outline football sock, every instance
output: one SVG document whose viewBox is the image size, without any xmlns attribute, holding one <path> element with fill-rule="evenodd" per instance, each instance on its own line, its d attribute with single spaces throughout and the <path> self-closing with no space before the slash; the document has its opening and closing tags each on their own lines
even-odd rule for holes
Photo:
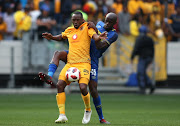
<svg viewBox="0 0 180 126">
<path fill-rule="evenodd" d="M 48 74 L 49 76 L 53 77 L 54 74 L 57 68 L 57 65 L 51 63 L 50 65 L 49 63 Z"/>
<path fill-rule="evenodd" d="M 82 99 L 83 99 L 86 111 L 91 111 L 90 100 L 90 95 L 88 91 L 88 94 L 85 96 L 84 97 L 81 93 Z"/>
<path fill-rule="evenodd" d="M 104 117 L 102 111 L 101 99 L 99 95 L 97 98 L 93 98 L 93 102 L 99 117 L 99 120 L 104 119 Z"/>
<path fill-rule="evenodd" d="M 60 115 L 61 114 L 65 114 L 65 103 L 66 97 L 65 92 L 61 92 L 63 93 L 57 93 L 56 97 L 57 103 L 59 110 Z"/>
</svg>

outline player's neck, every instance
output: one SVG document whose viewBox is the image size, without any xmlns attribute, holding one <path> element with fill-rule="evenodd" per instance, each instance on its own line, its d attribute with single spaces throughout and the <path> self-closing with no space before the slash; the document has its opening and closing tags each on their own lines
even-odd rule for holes
<svg viewBox="0 0 180 126">
<path fill-rule="evenodd" d="M 83 23 L 77 28 L 73 27 L 76 29 L 79 29 L 85 22 L 81 22 Z"/>
<path fill-rule="evenodd" d="M 102 27 L 107 31 L 109 31 L 113 29 L 111 28 L 106 28 Z"/>
</svg>

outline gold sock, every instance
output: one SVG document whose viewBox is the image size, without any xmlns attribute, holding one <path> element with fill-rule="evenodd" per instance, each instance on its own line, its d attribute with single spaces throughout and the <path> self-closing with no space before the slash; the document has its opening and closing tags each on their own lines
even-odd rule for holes
<svg viewBox="0 0 180 126">
<path fill-rule="evenodd" d="M 63 93 L 57 93 L 56 98 L 57 103 L 59 110 L 60 115 L 61 114 L 65 114 L 65 103 L 66 97 L 65 92 L 61 92 Z"/>
<path fill-rule="evenodd" d="M 88 91 L 88 94 L 85 96 L 84 97 L 81 93 L 82 99 L 83 99 L 86 111 L 91 111 L 90 99 L 90 95 Z"/>
</svg>

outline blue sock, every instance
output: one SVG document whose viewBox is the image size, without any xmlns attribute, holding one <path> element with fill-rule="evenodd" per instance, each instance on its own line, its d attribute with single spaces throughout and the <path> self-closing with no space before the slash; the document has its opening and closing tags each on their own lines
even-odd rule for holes
<svg viewBox="0 0 180 126">
<path fill-rule="evenodd" d="M 97 98 L 93 98 L 93 101 L 97 112 L 99 117 L 99 120 L 104 119 L 104 117 L 102 111 L 101 99 L 99 95 Z"/>
<path fill-rule="evenodd" d="M 53 77 L 54 74 L 57 68 L 58 67 L 54 64 L 49 64 L 48 73 L 49 76 Z"/>
</svg>

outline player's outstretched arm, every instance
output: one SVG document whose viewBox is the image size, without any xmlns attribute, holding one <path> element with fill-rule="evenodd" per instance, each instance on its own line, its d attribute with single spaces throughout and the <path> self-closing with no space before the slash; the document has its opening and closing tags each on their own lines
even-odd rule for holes
<svg viewBox="0 0 180 126">
<path fill-rule="evenodd" d="M 50 33 L 44 32 L 46 33 L 42 33 L 42 37 L 47 39 L 48 40 L 52 40 L 61 41 L 63 39 L 61 34 L 59 35 L 54 36 Z"/>
</svg>

